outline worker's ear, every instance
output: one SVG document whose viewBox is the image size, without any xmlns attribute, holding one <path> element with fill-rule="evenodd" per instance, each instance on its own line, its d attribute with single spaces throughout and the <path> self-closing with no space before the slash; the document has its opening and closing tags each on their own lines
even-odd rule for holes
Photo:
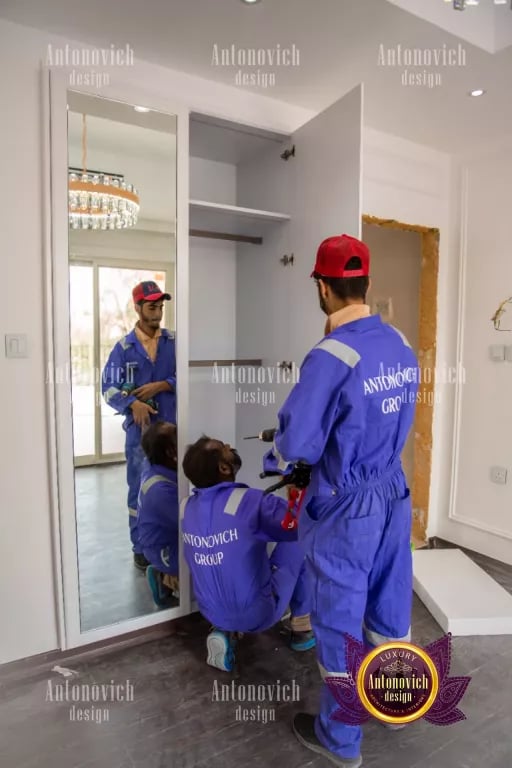
<svg viewBox="0 0 512 768">
<path fill-rule="evenodd" d="M 222 476 L 226 476 L 231 477 L 233 470 L 232 466 L 226 462 L 222 461 L 220 462 L 219 463 L 219 471 L 221 475 Z"/>
</svg>

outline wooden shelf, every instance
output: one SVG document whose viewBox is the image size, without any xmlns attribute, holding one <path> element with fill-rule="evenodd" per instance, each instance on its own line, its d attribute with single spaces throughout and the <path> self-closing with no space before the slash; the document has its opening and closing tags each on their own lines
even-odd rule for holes
<svg viewBox="0 0 512 768">
<path fill-rule="evenodd" d="M 290 216 L 285 214 L 197 200 L 190 200 L 190 224 L 191 236 L 208 237 L 216 237 L 225 236 L 225 239 L 237 239 L 248 242 L 261 243 L 263 234 L 268 226 L 285 223 L 290 220 Z"/>
</svg>

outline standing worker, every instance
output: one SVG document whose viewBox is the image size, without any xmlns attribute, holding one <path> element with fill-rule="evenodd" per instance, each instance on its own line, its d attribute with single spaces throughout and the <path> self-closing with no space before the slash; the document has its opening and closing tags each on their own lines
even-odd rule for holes
<svg viewBox="0 0 512 768">
<path fill-rule="evenodd" d="M 138 320 L 133 330 L 116 343 L 109 356 L 102 375 L 102 393 L 108 405 L 124 416 L 123 428 L 126 434 L 125 449 L 127 468 L 129 526 L 135 566 L 144 571 L 149 564 L 143 554 L 137 532 L 137 505 L 144 455 L 141 445 L 142 430 L 156 419 L 176 424 L 176 364 L 174 336 L 160 326 L 163 314 L 163 302 L 172 300 L 170 294 L 162 292 L 154 281 L 146 281 L 138 284 L 131 292 Z"/>
<path fill-rule="evenodd" d="M 324 338 L 305 357 L 297 383 L 279 412 L 279 425 L 274 438 L 273 457 L 283 465 L 300 461 L 312 466 L 311 480 L 299 520 L 299 535 L 308 563 L 315 598 L 311 614 L 321 678 L 347 676 L 344 634 L 348 634 L 374 647 L 391 640 L 409 640 L 412 607 L 411 500 L 400 457 L 413 422 L 417 395 L 418 367 L 416 356 L 404 336 L 377 315 L 371 316 L 366 296 L 369 285 L 370 253 L 365 243 L 344 234 L 324 240 L 319 247 L 313 274 L 319 293 L 320 307 L 328 317 Z M 301 713 L 294 718 L 294 731 L 301 744 L 343 768 L 358 768 L 361 764 L 361 728 L 331 719 L 338 706 L 327 685 L 323 685 L 318 716 Z"/>
</svg>

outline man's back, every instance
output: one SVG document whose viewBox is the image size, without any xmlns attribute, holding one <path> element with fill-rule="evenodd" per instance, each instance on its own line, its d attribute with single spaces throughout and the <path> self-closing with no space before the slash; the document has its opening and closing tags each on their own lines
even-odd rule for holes
<svg viewBox="0 0 512 768">
<path fill-rule="evenodd" d="M 407 341 L 399 331 L 383 323 L 379 316 L 370 316 L 340 326 L 327 336 L 307 355 L 301 370 L 301 378 L 280 412 L 280 433 L 276 439 L 276 447 L 286 461 L 302 460 L 314 466 L 309 492 L 313 494 L 328 495 L 340 489 L 347 489 L 371 482 L 399 464 L 401 454 L 414 419 L 418 385 L 418 370 L 416 356 Z"/>
<path fill-rule="evenodd" d="M 275 607 L 271 590 L 271 571 L 266 546 L 269 541 L 296 541 L 296 532 L 286 532 L 281 526 L 286 510 L 286 501 L 235 482 L 224 482 L 208 488 L 198 489 L 182 504 L 182 532 L 185 556 L 193 578 L 195 596 L 201 611 L 214 624 L 220 626 L 231 624 L 249 629 L 254 618 L 254 626 L 259 622 L 268 602 L 269 611 Z"/>
</svg>

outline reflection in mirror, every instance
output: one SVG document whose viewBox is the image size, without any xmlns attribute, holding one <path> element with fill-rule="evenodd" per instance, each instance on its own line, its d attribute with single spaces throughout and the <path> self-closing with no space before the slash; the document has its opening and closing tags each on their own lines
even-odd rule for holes
<svg viewBox="0 0 512 768">
<path fill-rule="evenodd" d="M 86 631 L 144 615 L 179 603 L 178 554 L 178 509 L 176 428 L 175 290 L 176 116 L 137 109 L 127 104 L 68 91 L 69 277 L 73 432 L 81 630 Z"/>
</svg>

